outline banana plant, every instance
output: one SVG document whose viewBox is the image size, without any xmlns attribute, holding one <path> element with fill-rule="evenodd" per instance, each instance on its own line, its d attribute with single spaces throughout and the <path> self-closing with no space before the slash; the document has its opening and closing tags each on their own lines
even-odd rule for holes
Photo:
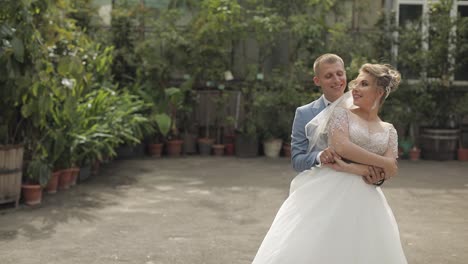
<svg viewBox="0 0 468 264">
<path fill-rule="evenodd" d="M 180 89 L 181 88 L 171 87 L 165 89 L 165 95 L 167 99 L 168 99 L 171 118 L 171 133 L 174 138 L 177 138 L 179 134 L 179 130 L 177 126 L 177 121 L 178 111 L 182 108 L 183 104 L 183 99 L 184 101 L 183 95 Z"/>
</svg>

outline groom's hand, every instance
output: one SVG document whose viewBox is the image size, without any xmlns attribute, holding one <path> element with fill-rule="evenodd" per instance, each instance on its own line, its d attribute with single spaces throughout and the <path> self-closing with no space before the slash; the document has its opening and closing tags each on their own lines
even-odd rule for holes
<svg viewBox="0 0 468 264">
<path fill-rule="evenodd" d="M 320 160 L 321 164 L 326 164 L 335 163 L 335 159 L 341 159 L 341 156 L 340 156 L 335 152 L 333 148 L 327 147 L 329 148 L 324 149 L 321 154 L 320 156 Z"/>
<path fill-rule="evenodd" d="M 384 179 L 385 179 L 385 174 L 383 169 L 378 167 L 370 166 L 368 168 L 369 173 L 367 175 L 363 176 L 363 180 L 368 184 L 375 184 L 379 182 Z"/>
<path fill-rule="evenodd" d="M 334 158 L 336 159 L 332 162 L 325 164 L 324 165 L 324 166 L 332 169 L 339 172 L 348 172 L 350 171 L 349 164 L 344 161 L 340 158 Z"/>
</svg>

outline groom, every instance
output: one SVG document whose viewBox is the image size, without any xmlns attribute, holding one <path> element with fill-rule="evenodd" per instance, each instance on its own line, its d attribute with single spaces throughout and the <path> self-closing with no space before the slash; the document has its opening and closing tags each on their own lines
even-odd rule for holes
<svg viewBox="0 0 468 264">
<path fill-rule="evenodd" d="M 340 170 L 340 164 L 335 162 L 335 158 L 341 159 L 332 148 L 327 148 L 323 150 L 313 148 L 311 152 L 308 152 L 308 140 L 305 133 L 305 128 L 306 124 L 322 111 L 327 106 L 343 95 L 347 82 L 343 59 L 335 54 L 326 53 L 320 56 L 316 59 L 313 66 L 314 76 L 313 80 L 315 85 L 321 87 L 323 95 L 318 99 L 306 105 L 301 106 L 296 109 L 292 130 L 291 141 L 291 157 L 293 167 L 298 173 L 316 166 L 319 167 L 323 164 L 329 164 L 336 170 Z M 367 170 L 364 166 L 362 175 L 365 182 L 373 185 L 383 179 L 384 175 L 374 167 L 370 166 Z"/>
</svg>

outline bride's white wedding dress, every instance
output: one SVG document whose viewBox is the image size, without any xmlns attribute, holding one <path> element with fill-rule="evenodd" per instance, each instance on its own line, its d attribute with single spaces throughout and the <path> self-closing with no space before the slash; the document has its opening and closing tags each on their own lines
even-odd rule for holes
<svg viewBox="0 0 468 264">
<path fill-rule="evenodd" d="M 397 224 L 392 212 L 380 188 L 372 185 L 366 184 L 360 176 L 342 172 L 338 172 L 328 168 L 313 168 L 297 175 L 291 183 L 290 194 L 279 210 L 270 229 L 261 245 L 253 262 L 255 264 L 385 264 L 403 264 L 407 263 L 401 244 Z M 352 142 L 371 152 L 381 155 L 389 151 L 397 155 L 397 133 L 391 124 L 385 123 L 378 129 L 370 130 L 369 125 L 348 109 L 336 107 L 327 129 L 338 131 Z"/>
</svg>

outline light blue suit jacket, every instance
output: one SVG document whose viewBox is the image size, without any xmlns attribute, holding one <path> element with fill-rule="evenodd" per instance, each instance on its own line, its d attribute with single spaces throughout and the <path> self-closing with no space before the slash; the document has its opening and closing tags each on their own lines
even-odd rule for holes
<svg viewBox="0 0 468 264">
<path fill-rule="evenodd" d="M 301 106 L 296 109 L 292 130 L 291 141 L 291 158 L 293 167 L 297 172 L 301 172 L 307 170 L 316 165 L 316 158 L 321 149 L 314 148 L 309 154 L 308 151 L 308 139 L 306 138 L 305 129 L 306 124 L 322 111 L 326 106 L 323 94 L 320 98 L 306 105 Z"/>
</svg>

